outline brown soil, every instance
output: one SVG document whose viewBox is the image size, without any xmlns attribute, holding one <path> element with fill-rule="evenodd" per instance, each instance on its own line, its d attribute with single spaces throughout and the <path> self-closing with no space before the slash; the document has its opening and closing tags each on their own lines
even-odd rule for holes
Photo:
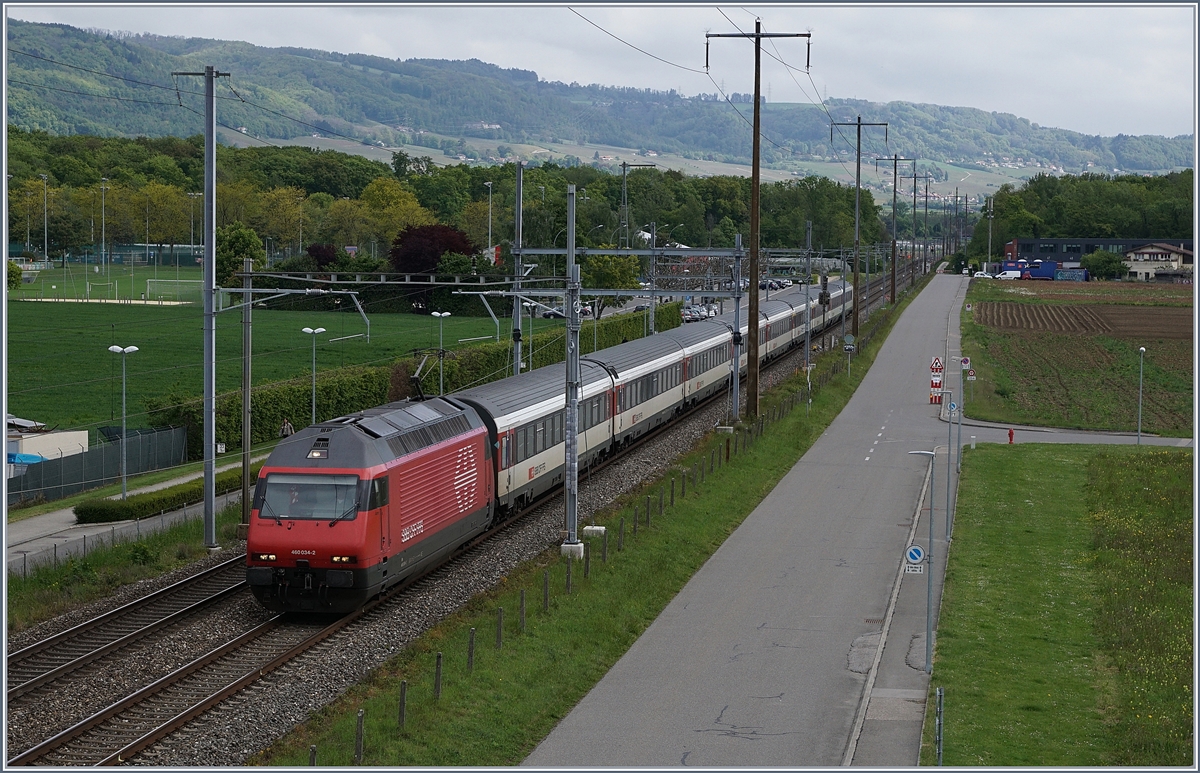
<svg viewBox="0 0 1200 773">
<path fill-rule="evenodd" d="M 1039 331 L 1086 335 L 1105 335 L 1119 338 L 1187 340 L 1193 338 L 1193 312 L 1192 308 L 1106 305 L 1043 305 L 1012 303 L 981 302 L 974 307 L 974 318 L 977 323 L 990 327 L 1006 330 Z"/>
</svg>

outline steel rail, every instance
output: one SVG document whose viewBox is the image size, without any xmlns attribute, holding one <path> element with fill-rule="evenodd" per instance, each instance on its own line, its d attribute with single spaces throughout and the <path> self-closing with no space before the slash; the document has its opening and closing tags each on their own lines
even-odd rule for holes
<svg viewBox="0 0 1200 773">
<path fill-rule="evenodd" d="M 245 577 L 237 571 L 244 564 L 245 556 L 238 556 L 193 576 L 12 653 L 7 658 L 8 699 L 17 697 L 48 681 L 47 675 L 55 672 L 59 676 L 68 671 L 64 666 L 74 663 L 81 666 L 107 652 L 136 640 L 139 633 L 143 636 L 197 609 L 245 586 Z"/>
</svg>

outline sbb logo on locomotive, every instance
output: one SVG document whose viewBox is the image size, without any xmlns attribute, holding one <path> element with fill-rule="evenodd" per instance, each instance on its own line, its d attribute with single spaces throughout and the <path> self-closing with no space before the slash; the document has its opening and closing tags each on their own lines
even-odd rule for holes
<svg viewBox="0 0 1200 773">
<path fill-rule="evenodd" d="M 546 463 L 544 462 L 535 466 L 531 466 L 528 470 L 528 476 L 529 480 L 533 480 L 537 476 L 545 472 L 546 470 Z"/>
</svg>

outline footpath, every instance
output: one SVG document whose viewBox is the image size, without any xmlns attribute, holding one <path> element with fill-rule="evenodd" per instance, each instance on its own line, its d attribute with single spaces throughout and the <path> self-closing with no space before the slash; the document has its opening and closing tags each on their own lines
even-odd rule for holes
<svg viewBox="0 0 1200 773">
<path fill-rule="evenodd" d="M 77 524 L 73 508 L 65 508 L 5 524 L 6 566 L 10 574 L 22 575 L 39 565 L 56 562 L 71 556 L 83 556 L 97 547 L 138 540 L 142 535 L 164 530 L 176 524 L 203 517 L 203 503 L 196 503 L 178 510 L 142 519 L 98 524 Z M 132 495 L 159 490 L 201 478 L 204 472 L 198 471 L 155 484 L 131 489 L 127 493 Z M 230 502 L 240 500 L 240 490 L 216 496 L 215 510 L 219 511 Z M 240 462 L 215 467 L 217 473 L 240 468 Z M 265 459 L 268 453 L 251 456 L 252 463 Z M 116 499 L 119 494 L 108 498 Z"/>
</svg>

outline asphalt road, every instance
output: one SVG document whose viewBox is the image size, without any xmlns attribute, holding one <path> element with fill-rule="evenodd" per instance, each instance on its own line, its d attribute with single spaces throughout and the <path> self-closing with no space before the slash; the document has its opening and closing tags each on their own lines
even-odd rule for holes
<svg viewBox="0 0 1200 773">
<path fill-rule="evenodd" d="M 848 406 L 772 492 L 716 552 L 627 653 L 523 763 L 532 766 L 892 766 L 916 764 L 929 677 L 925 673 L 927 593 L 933 576 L 933 608 L 936 619 L 946 548 L 948 424 L 938 419 L 941 407 L 929 404 L 931 357 L 958 356 L 958 315 L 969 280 L 957 275 L 938 276 L 904 312 Z M 911 541 L 929 549 L 929 505 L 933 505 L 932 573 L 906 574 L 902 554 Z M 1018 428 L 1016 442 L 1105 442 L 1099 434 L 1037 432 Z M 963 442 L 1007 442 L 1007 428 L 963 425 Z M 929 456 L 909 453 L 937 449 L 933 486 L 929 487 Z"/>
</svg>

